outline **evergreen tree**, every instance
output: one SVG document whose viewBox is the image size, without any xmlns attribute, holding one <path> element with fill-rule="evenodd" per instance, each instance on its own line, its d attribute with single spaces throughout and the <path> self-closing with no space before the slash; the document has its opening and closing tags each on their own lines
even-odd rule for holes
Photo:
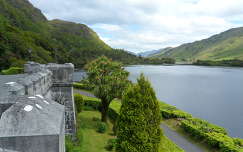
<svg viewBox="0 0 243 152">
<path fill-rule="evenodd" d="M 161 116 L 158 102 L 154 91 L 149 81 L 145 79 L 144 75 L 141 75 L 139 79 L 138 78 L 138 83 L 132 86 L 127 90 L 122 99 L 122 105 L 118 122 L 118 127 L 117 146 L 116 151 L 119 152 L 158 152 L 160 142 L 162 133 L 160 127 Z"/>
</svg>

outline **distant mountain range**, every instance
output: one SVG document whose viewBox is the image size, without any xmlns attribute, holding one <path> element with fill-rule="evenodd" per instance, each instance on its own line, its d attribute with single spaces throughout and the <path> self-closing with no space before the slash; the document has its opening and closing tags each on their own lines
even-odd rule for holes
<svg viewBox="0 0 243 152">
<path fill-rule="evenodd" d="M 80 24 L 59 20 L 48 21 L 44 15 L 27 0 L 0 0 L 0 69 L 7 68 L 10 66 L 19 66 L 23 64 L 28 60 L 32 60 L 40 63 L 55 62 L 61 63 L 70 62 L 74 63 L 76 67 L 81 67 L 98 56 L 105 55 L 117 61 L 120 61 L 126 64 L 134 64 L 139 62 L 142 60 L 135 55 L 120 49 L 114 49 L 104 43 L 94 31 L 84 24 Z"/>
<path fill-rule="evenodd" d="M 147 51 L 140 53 L 136 54 L 139 56 L 146 57 L 153 57 L 155 55 L 163 53 L 171 49 L 173 47 L 168 47 L 166 48 L 165 48 L 157 50 Z"/>
<path fill-rule="evenodd" d="M 173 48 L 166 49 L 166 50 L 162 49 L 161 51 L 157 52 L 154 54 L 150 54 L 149 57 L 168 57 L 176 59 L 178 61 L 185 61 L 206 60 L 230 60 L 234 59 L 243 60 L 243 27 L 239 27 L 241 28 L 234 28 L 229 30 L 213 36 L 207 39 L 205 39 L 191 43 L 184 44 L 180 46 Z"/>
</svg>

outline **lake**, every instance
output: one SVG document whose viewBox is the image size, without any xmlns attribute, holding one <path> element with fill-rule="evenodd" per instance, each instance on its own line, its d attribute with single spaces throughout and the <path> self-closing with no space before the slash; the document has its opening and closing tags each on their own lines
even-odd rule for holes
<svg viewBox="0 0 243 152">
<path fill-rule="evenodd" d="M 155 91 L 158 99 L 185 111 L 191 113 L 194 117 L 198 117 L 207 120 L 212 123 L 216 124 L 225 128 L 228 130 L 230 136 L 243 138 L 243 68 L 214 67 L 192 66 L 177 65 L 175 66 L 130 66 L 125 68 L 130 72 L 130 79 L 134 82 L 141 72 L 150 80 Z"/>
</svg>

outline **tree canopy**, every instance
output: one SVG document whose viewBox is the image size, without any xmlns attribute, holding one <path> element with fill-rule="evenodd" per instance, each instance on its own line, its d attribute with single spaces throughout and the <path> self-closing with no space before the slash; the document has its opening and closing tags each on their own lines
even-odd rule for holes
<svg viewBox="0 0 243 152">
<path fill-rule="evenodd" d="M 123 68 L 122 64 L 118 62 L 114 62 L 110 59 L 104 56 L 102 56 L 86 65 L 85 69 L 87 70 L 87 82 L 93 89 L 94 95 L 102 100 L 101 104 L 102 103 L 101 109 L 102 115 L 102 121 L 106 122 L 107 120 L 107 114 L 109 105 L 112 100 L 116 98 L 121 98 L 122 94 L 127 87 L 130 83 L 128 79 L 129 73 Z"/>
</svg>

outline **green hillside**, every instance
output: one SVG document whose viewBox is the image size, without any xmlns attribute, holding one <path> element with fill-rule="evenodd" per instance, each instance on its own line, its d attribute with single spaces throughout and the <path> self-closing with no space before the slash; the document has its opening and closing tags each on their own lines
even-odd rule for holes
<svg viewBox="0 0 243 152">
<path fill-rule="evenodd" d="M 61 63 L 70 62 L 74 63 L 76 67 L 81 67 L 91 60 L 101 55 L 105 55 L 115 60 L 120 61 L 126 64 L 134 64 L 140 62 L 141 59 L 123 50 L 117 50 L 113 49 L 103 42 L 94 31 L 85 25 L 58 20 L 48 21 L 44 15 L 27 0 L 0 0 L 0 69 L 8 68 L 10 66 L 19 66 L 23 64 L 28 60 L 32 60 L 40 63 L 55 62 Z"/>
<path fill-rule="evenodd" d="M 181 45 L 181 46 L 173 48 L 165 52 L 166 53 L 161 52 L 154 56 L 159 57 L 170 57 L 174 58 L 178 61 L 186 61 L 205 60 L 227 60 L 236 59 L 243 60 L 243 27 L 239 27 L 241 28 L 237 28 L 231 29 L 227 31 L 213 36 L 207 39 L 202 40 L 191 43 Z"/>
</svg>

